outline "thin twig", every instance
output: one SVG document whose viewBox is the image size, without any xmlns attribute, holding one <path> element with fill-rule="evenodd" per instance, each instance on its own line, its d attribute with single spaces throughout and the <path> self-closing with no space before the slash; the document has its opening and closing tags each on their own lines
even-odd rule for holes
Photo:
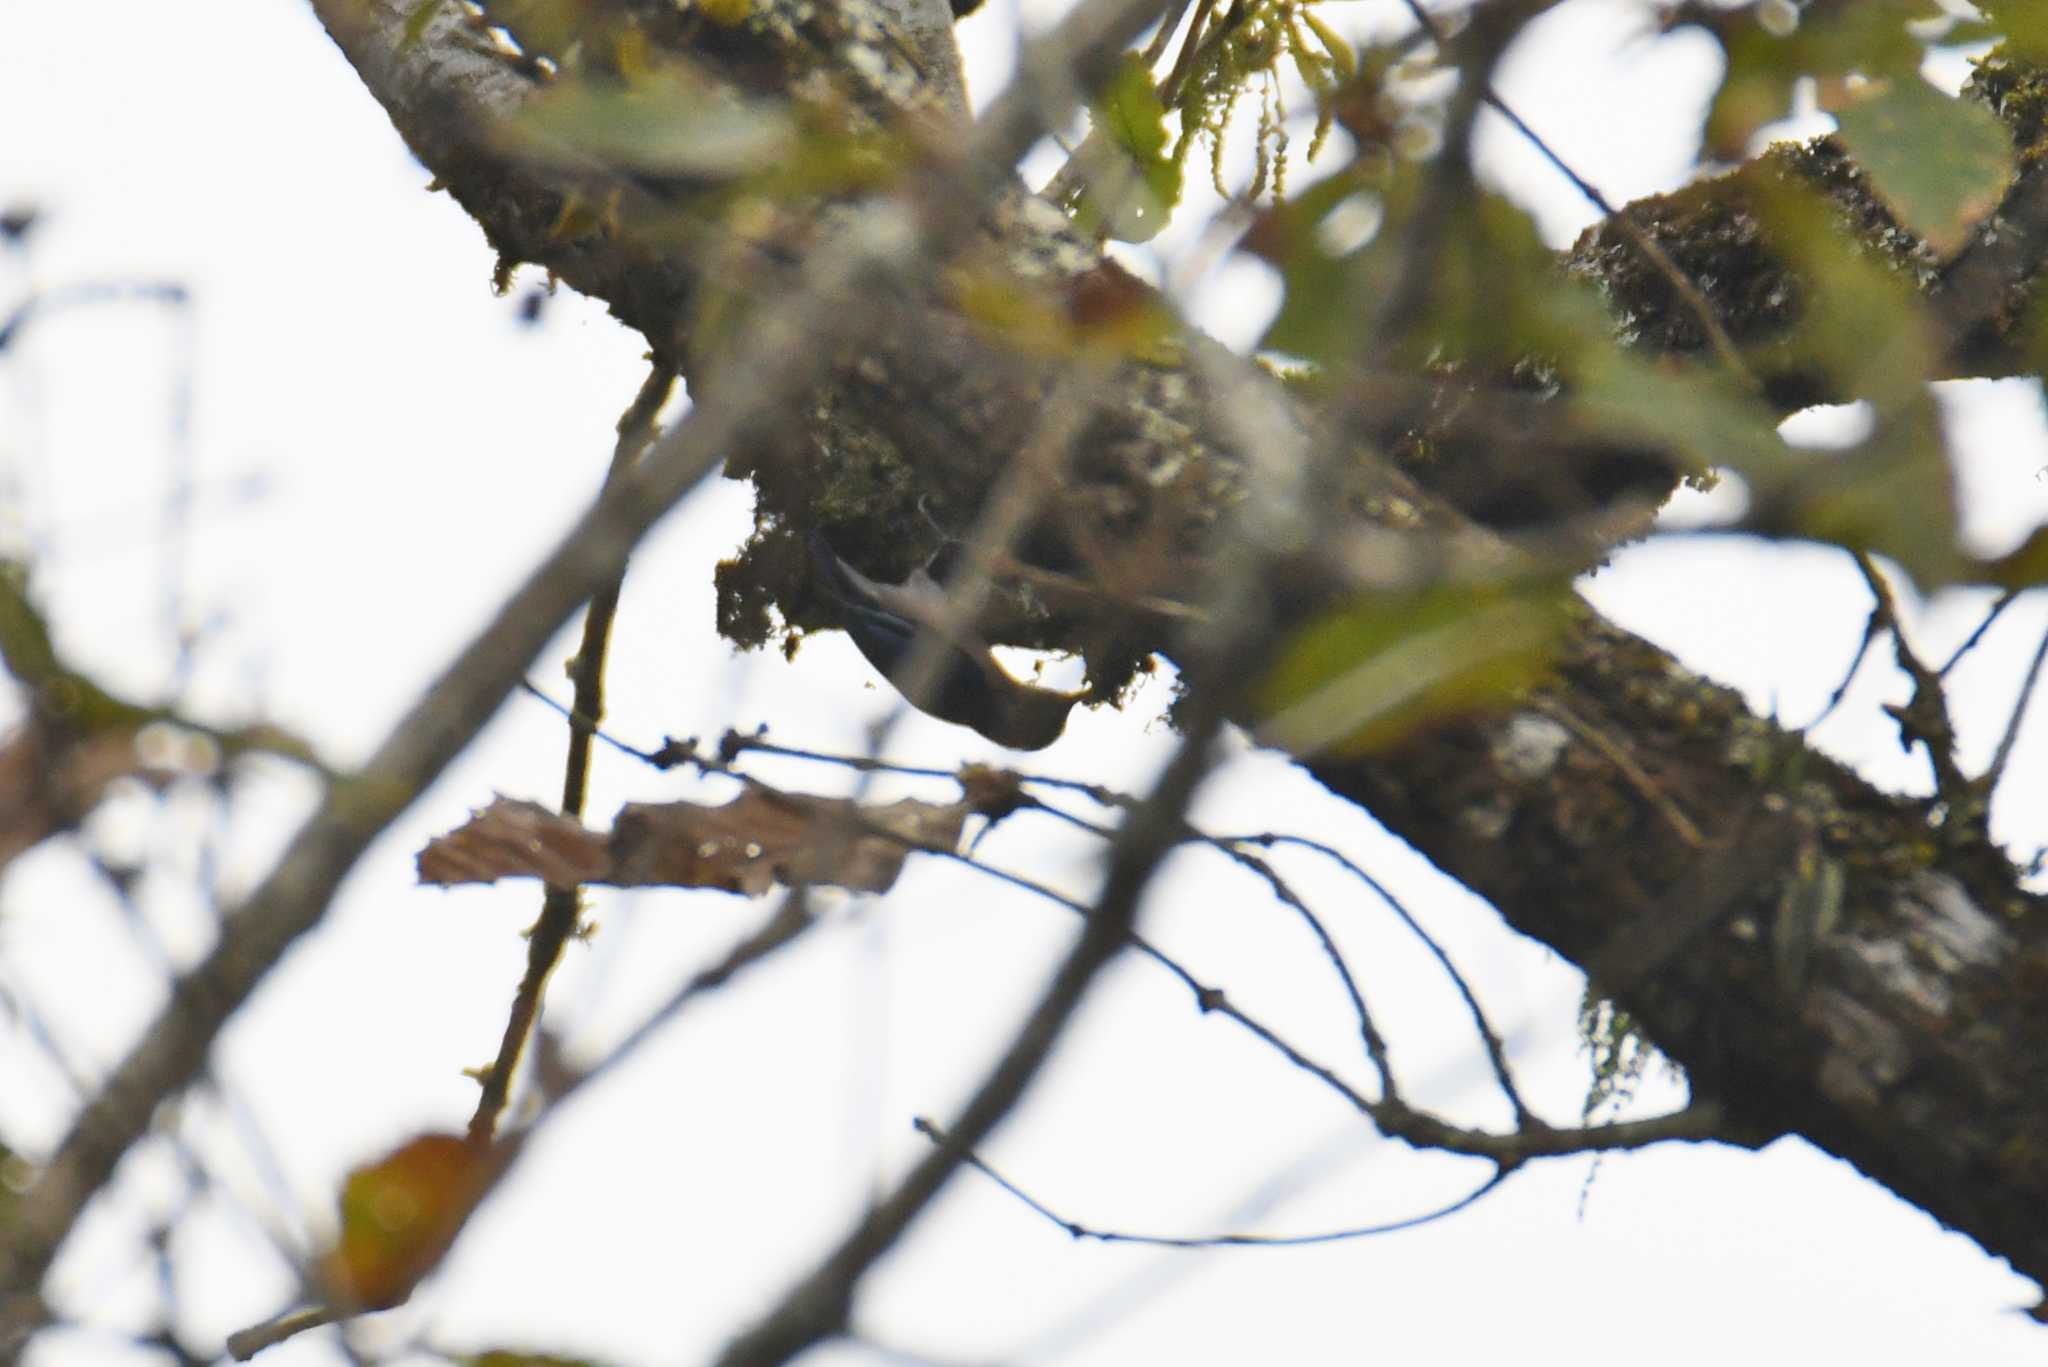
<svg viewBox="0 0 2048 1367">
<path fill-rule="evenodd" d="M 1761 387 L 1710 302 L 1698 286 L 1641 226 L 1617 210 L 1606 195 L 1580 174 L 1488 82 L 1483 92 L 1483 101 L 1497 112 L 1607 220 L 1617 225 L 1687 306 L 1722 365 L 1754 392 Z M 1411 15 L 1442 49 L 1447 43 L 1446 35 L 1418 0 L 1404 0 Z"/>
<path fill-rule="evenodd" d="M 1126 944 L 1170 973 L 1189 990 L 1199 1011 L 1223 1016 L 1271 1048 L 1289 1064 L 1323 1083 L 1387 1134 L 1417 1146 L 1515 1164 L 1532 1158 L 1640 1147 L 1671 1140 L 1744 1142 L 1727 1131 L 1718 1105 L 1706 1101 L 1648 1120 L 1566 1129 L 1550 1126 L 1527 1108 L 1513 1080 L 1500 1036 L 1492 1027 L 1468 983 L 1439 944 L 1388 889 L 1339 850 L 1310 838 L 1275 833 L 1209 838 L 1183 822 L 1179 842 L 1295 845 L 1316 851 L 1338 863 L 1374 891 L 1441 964 L 1474 1020 L 1496 1079 L 1515 1112 L 1516 1129 L 1504 1134 L 1455 1126 L 1409 1107 L 1397 1097 L 1375 1101 L 1233 1002 L 1223 989 L 1203 982 L 1178 961 L 1134 930 L 1126 935 Z M 942 847 L 922 845 L 876 827 L 875 834 L 960 864 L 1087 917 L 1092 914 L 1087 904 L 1036 881 Z M 1110 834 L 1071 814 L 1043 805 L 1031 808 L 1096 834 Z M 745 782 L 753 780 L 728 768 L 719 770 Z"/>
<path fill-rule="evenodd" d="M 731 947 L 717 962 L 691 976 L 600 1061 L 586 1069 L 567 1074 L 537 1119 L 522 1131 L 496 1140 L 493 1152 L 497 1160 L 490 1177 L 489 1191 L 496 1191 L 527 1150 L 527 1142 L 540 1127 L 554 1118 L 568 1099 L 628 1060 L 697 999 L 722 987 L 738 974 L 795 940 L 814 923 L 802 890 L 792 890 L 758 929 Z M 349 1312 L 332 1306 L 316 1305 L 290 1311 L 228 1337 L 228 1353 L 240 1361 L 302 1332 L 346 1319 Z"/>
<path fill-rule="evenodd" d="M 1104 885 L 1082 933 L 1037 1004 L 956 1121 L 950 1138 L 919 1162 L 890 1195 L 873 1207 L 813 1272 L 792 1288 L 759 1324 L 730 1343 L 718 1360 L 721 1367 L 763 1367 L 784 1362 L 845 1329 L 855 1286 L 872 1264 L 888 1251 L 962 1163 L 970 1149 L 986 1138 L 1021 1098 L 1070 1021 L 1095 977 L 1128 942 L 1141 893 L 1160 861 L 1177 841 L 1180 817 L 1212 762 L 1211 744 L 1222 718 L 1212 709 L 1195 723 L 1151 796 L 1129 816 L 1116 840 Z"/>
<path fill-rule="evenodd" d="M 1098 1229 L 1063 1217 L 979 1157 L 970 1152 L 963 1161 L 989 1178 L 1018 1201 L 1077 1240 L 1184 1249 L 1224 1247 L 1298 1247 L 1350 1241 L 1424 1226 L 1465 1210 L 1499 1186 L 1514 1170 L 1512 1165 L 1499 1165 L 1479 1187 L 1450 1203 L 1425 1213 L 1383 1223 L 1301 1235 L 1271 1235 L 1232 1233 L 1202 1236 L 1170 1236 Z M 937 1144 L 947 1143 L 948 1136 L 934 1123 L 922 1117 L 913 1122 L 916 1129 Z"/>
<path fill-rule="evenodd" d="M 1800 730 L 1810 732 L 1831 716 L 1845 699 L 1870 651 L 1886 628 L 1881 599 L 1867 615 L 1859 644 L 1840 681 L 1820 711 Z M 1996 616 L 1995 610 L 1979 627 L 1964 648 L 1968 648 Z M 1960 650 L 1941 671 L 1943 676 L 1963 654 Z"/>
<path fill-rule="evenodd" d="M 229 1335 L 224 1343 L 228 1354 L 237 1361 L 247 1361 L 264 1350 L 300 1334 L 335 1322 L 342 1317 L 341 1312 L 331 1307 L 311 1306 L 288 1311 L 262 1323 Z"/>
<path fill-rule="evenodd" d="M 818 376 L 827 360 L 858 326 L 879 326 L 880 310 L 847 310 L 840 302 L 879 267 L 908 258 L 920 244 L 868 217 L 811 257 L 795 286 L 763 303 L 707 387 L 705 400 L 633 470 L 607 490 L 403 717 L 357 776 L 332 784 L 318 808 L 242 908 L 224 919 L 223 937 L 209 957 L 174 985 L 169 1003 L 76 1122 L 32 1187 L 21 1196 L 0 1251 L 0 1285 L 14 1294 L 0 1310 L 0 1357 L 13 1350 L 42 1314 L 36 1287 L 85 1205 L 146 1127 L 158 1103 L 197 1076 L 216 1035 L 293 943 L 322 919 L 340 882 L 379 833 L 401 814 L 486 723 L 550 635 L 614 575 L 633 544 L 727 453 L 759 411 L 779 411 Z"/>
<path fill-rule="evenodd" d="M 733 755 L 748 751 L 835 765 L 862 770 L 875 770 L 908 777 L 927 777 L 959 781 L 960 771 L 953 769 L 918 768 L 872 757 L 852 756 L 789 746 L 768 740 L 764 735 L 730 731 L 721 743 L 722 750 Z M 1123 809 L 1135 804 L 1136 798 L 1098 783 L 1007 768 L 1001 771 L 1019 783 L 1078 793 L 1105 807 Z"/>
<path fill-rule="evenodd" d="M 1246 867 L 1267 882 L 1275 897 L 1294 910 L 1311 930 L 1334 969 L 1350 1001 L 1368 1057 L 1378 1076 L 1383 1101 L 1399 1103 L 1399 1093 L 1386 1041 L 1379 1032 L 1347 961 L 1321 919 L 1270 863 L 1246 851 L 1188 827 L 1191 836 Z"/>
<path fill-rule="evenodd" d="M 1383 1099 L 1399 1103 L 1399 1094 L 1384 1037 L 1379 1032 L 1348 963 L 1322 920 L 1271 864 L 1238 846 L 1255 841 L 1213 836 L 1188 823 L 1184 823 L 1183 841 L 1214 849 L 1265 881 L 1277 899 L 1294 910 L 1309 928 L 1335 970 L 1351 1004 L 1368 1057 L 1379 1079 Z M 1108 834 L 1102 827 L 1051 805 L 1034 801 L 1030 809 L 1101 837 Z M 1209 990 L 1196 986 L 1198 999 L 1205 998 Z"/>
<path fill-rule="evenodd" d="M 1536 704 L 1539 711 L 1564 725 L 1603 756 L 1662 818 L 1688 847 L 1697 850 L 1706 848 L 1706 841 L 1696 825 L 1622 747 L 1555 698 L 1539 697 Z"/>
<path fill-rule="evenodd" d="M 1176 843 L 1297 845 L 1331 858 L 1373 890 L 1440 963 L 1471 1015 L 1498 1085 L 1514 1110 L 1516 1124 L 1512 1132 L 1498 1133 L 1456 1126 L 1410 1107 L 1396 1095 L 1376 1101 L 1232 1001 L 1223 989 L 1207 983 L 1134 929 L 1125 931 L 1124 943 L 1171 974 L 1188 989 L 1199 1011 L 1228 1019 L 1273 1050 L 1288 1064 L 1318 1080 L 1389 1135 L 1419 1147 L 1510 1163 L 1541 1157 L 1639 1147 L 1671 1140 L 1745 1142 L 1727 1129 L 1718 1105 L 1707 1101 L 1649 1120 L 1567 1129 L 1552 1127 L 1528 1109 L 1512 1077 L 1503 1045 L 1471 988 L 1442 947 L 1386 887 L 1339 850 L 1307 837 L 1275 833 L 1210 837 L 1182 821 Z M 1088 905 L 1045 884 L 946 847 L 924 844 L 875 826 L 871 834 L 962 865 L 1088 918 L 1094 915 Z M 772 745 L 736 733 L 727 737 L 729 747 L 845 765 L 867 772 L 894 772 L 927 778 L 958 778 L 954 773 Z M 727 757 L 690 753 L 692 762 L 755 786 L 760 782 L 730 767 Z M 1055 807 L 1035 803 L 1030 809 L 1099 835 L 1109 835 L 1102 828 Z M 1069 785 L 1120 806 L 1124 803 L 1086 784 Z M 1026 782 L 1061 782 L 1028 776 Z"/>
<path fill-rule="evenodd" d="M 1172 6 L 1159 20 L 1159 26 L 1152 40 L 1142 52 L 1141 59 L 1148 69 L 1155 66 L 1185 16 L 1191 0 L 1173 0 Z"/>
<path fill-rule="evenodd" d="M 2006 768 L 2031 701 L 2048 652 L 2048 630 L 2044 630 L 2021 685 L 2012 713 L 1989 766 L 1980 781 L 1987 796 L 1995 790 Z"/>
<path fill-rule="evenodd" d="M 728 984 L 736 975 L 796 940 L 816 923 L 809 907 L 807 889 L 790 889 L 759 929 L 736 944 L 714 964 L 691 976 L 596 1064 L 573 1075 L 551 1100 L 550 1112 L 575 1093 L 619 1067 L 697 999 Z"/>
<path fill-rule="evenodd" d="M 1956 828 L 1982 834 L 1983 817 L 1981 793 L 1961 770 L 1956 735 L 1942 679 L 1923 660 L 1907 640 L 1893 590 L 1868 552 L 1851 550 L 1850 555 L 1874 597 L 1873 618 L 1891 632 L 1896 663 L 1913 683 L 1912 697 L 1903 705 L 1887 705 L 1884 710 L 1895 720 L 1908 750 L 1916 742 L 1926 751 L 1935 777 L 1937 796 L 1948 806 Z"/>
<path fill-rule="evenodd" d="M 1372 891 L 1437 961 L 1464 1004 L 1485 1049 L 1496 1082 L 1513 1109 L 1519 1130 L 1538 1122 L 1524 1102 L 1510 1070 L 1502 1038 L 1492 1026 L 1474 991 L 1441 944 L 1428 932 L 1391 889 L 1338 848 L 1321 841 L 1293 834 L 1264 833 L 1250 836 L 1226 837 L 1233 842 L 1299 846 L 1330 859 Z"/>
<path fill-rule="evenodd" d="M 1945 679 L 1964 657 L 1977 647 L 1987 632 L 2010 606 L 2020 597 L 2024 590 L 2017 588 L 2009 588 L 2000 593 L 1979 623 L 1939 669 L 1938 676 Z"/>
<path fill-rule="evenodd" d="M 547 981 L 566 944 L 576 933 L 580 918 L 581 898 L 579 888 L 549 886 L 544 893 L 541 913 L 528 935 L 527 967 L 517 988 L 496 1058 L 482 1077 L 479 1100 L 467 1129 L 473 1143 L 488 1143 L 509 1100 L 511 1079 L 538 1016 Z M 587 793 L 592 731 L 603 714 L 603 675 L 611 630 L 627 566 L 623 563 L 593 596 L 586 611 L 580 645 L 571 665 L 574 699 L 564 771 L 562 814 L 571 818 L 581 817 Z M 674 370 L 657 362 L 617 424 L 618 438 L 605 482 L 607 489 L 644 454 L 656 433 L 655 420 L 674 385 Z M 590 719 L 590 727 L 572 724 L 577 717 Z"/>
<path fill-rule="evenodd" d="M 1198 48 L 1206 46 L 1208 21 L 1213 11 L 1215 0 L 1197 0 L 1194 15 L 1173 67 L 1155 90 L 1164 107 L 1173 107 L 1194 64 Z M 1218 35 L 1219 40 L 1226 37 L 1237 25 L 1228 19 Z"/>
</svg>

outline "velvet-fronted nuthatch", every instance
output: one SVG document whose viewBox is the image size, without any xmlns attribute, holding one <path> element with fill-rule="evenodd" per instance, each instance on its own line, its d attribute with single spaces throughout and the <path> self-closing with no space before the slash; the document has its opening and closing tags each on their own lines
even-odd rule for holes
<svg viewBox="0 0 2048 1367">
<path fill-rule="evenodd" d="M 935 632 L 943 639 L 942 656 L 924 696 L 910 700 L 931 716 L 972 729 L 1004 746 L 1021 750 L 1043 749 L 1061 736 L 1070 708 L 1083 696 L 1024 684 L 1010 676 L 993 657 L 988 643 L 970 628 L 946 627 L 947 591 L 931 571 L 935 565 L 942 572 L 957 559 L 957 547 L 951 544 L 898 585 L 872 580 L 841 560 L 820 532 L 813 531 L 806 540 L 826 596 L 843 612 L 845 628 L 867 661 L 898 689 L 922 639 Z"/>
</svg>

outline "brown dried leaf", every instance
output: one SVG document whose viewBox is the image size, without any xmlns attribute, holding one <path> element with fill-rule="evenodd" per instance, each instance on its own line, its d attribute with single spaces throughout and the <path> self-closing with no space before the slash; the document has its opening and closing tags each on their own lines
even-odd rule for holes
<svg viewBox="0 0 2048 1367">
<path fill-rule="evenodd" d="M 858 891 L 883 891 L 892 886 L 911 848 L 954 848 L 972 803 L 935 804 L 908 799 L 884 806 L 858 807 L 848 801 L 750 788 L 722 807 L 691 803 L 629 804 L 622 809 L 608 838 L 534 804 L 500 798 L 460 829 L 431 841 L 418 855 L 419 878 L 430 883 L 490 882 L 509 877 L 537 877 L 559 886 L 583 883 L 635 886 L 706 887 L 757 897 L 776 883 L 834 885 Z"/>
<path fill-rule="evenodd" d="M 622 809 L 613 834 L 614 874 L 604 880 L 622 885 L 656 884 L 712 887 L 757 896 L 774 884 L 830 884 L 858 891 L 881 892 L 892 886 L 911 846 L 953 848 L 968 811 L 964 804 L 937 805 L 911 800 L 862 809 L 847 801 L 751 788 L 721 808 L 687 804 L 630 804 Z"/>
<path fill-rule="evenodd" d="M 562 887 L 603 879 L 612 862 L 603 836 L 539 804 L 500 797 L 459 829 L 430 841 L 416 857 L 419 881 L 431 884 L 488 883 L 505 877 L 528 876 Z"/>
</svg>

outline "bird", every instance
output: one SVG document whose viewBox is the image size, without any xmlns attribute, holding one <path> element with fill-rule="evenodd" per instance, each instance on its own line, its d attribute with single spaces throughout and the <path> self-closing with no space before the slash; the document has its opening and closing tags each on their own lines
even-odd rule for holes
<svg viewBox="0 0 2048 1367">
<path fill-rule="evenodd" d="M 1043 749 L 1061 736 L 1072 706 L 1086 696 L 1025 684 L 1010 676 L 995 659 L 988 643 L 970 627 L 946 626 L 948 593 L 933 571 L 947 577 L 957 569 L 960 547 L 950 540 L 899 584 L 871 580 L 840 558 L 821 531 L 813 530 L 805 538 L 823 595 L 841 611 L 843 626 L 867 661 L 900 691 L 921 639 L 934 633 L 944 641 L 937 668 L 922 696 L 907 699 L 929 715 L 971 729 L 1005 747 L 1027 751 Z"/>
</svg>

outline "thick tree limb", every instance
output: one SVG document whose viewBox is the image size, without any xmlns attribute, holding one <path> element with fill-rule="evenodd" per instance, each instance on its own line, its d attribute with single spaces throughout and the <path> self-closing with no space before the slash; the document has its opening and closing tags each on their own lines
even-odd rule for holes
<svg viewBox="0 0 2048 1367">
<path fill-rule="evenodd" d="M 1372 762 L 1311 763 L 1312 771 L 1498 906 L 1509 922 L 1583 964 L 1667 914 L 1691 936 L 1676 952 L 1649 952 L 1623 996 L 1704 1093 L 1759 1134 L 1800 1132 L 2042 1281 L 2048 1271 L 2048 1007 L 2048 917 L 1995 850 L 1953 838 L 1916 804 L 1882 795 L 1645 644 L 1587 615 L 1572 635 L 1555 678 L 1528 705 L 1488 719 L 1439 726 Z M 492 131 L 536 90 L 532 74 L 489 53 L 451 8 L 412 42 L 404 32 L 408 4 L 315 0 L 324 20 L 414 150 L 479 221 L 503 258 L 539 262 L 610 306 L 697 383 L 731 359 L 691 331 L 701 290 L 734 266 L 730 243 L 660 232 L 673 210 L 662 189 L 587 163 L 570 168 L 511 155 Z M 825 487 L 818 475 L 874 459 L 908 471 L 934 507 L 967 510 L 1026 438 L 1053 362 L 1022 356 L 945 303 L 932 270 L 922 286 L 876 280 L 867 303 L 892 322 L 886 333 L 831 355 L 832 377 L 770 443 L 725 433 L 771 510 L 805 516 Z M 527 657 L 459 677 L 461 708 L 431 702 L 386 749 L 407 785 L 344 788 L 251 906 L 255 959 L 206 966 L 179 990 L 182 1042 L 146 1044 L 23 1206 L 27 1218 L 0 1285 L 33 1286 L 49 1246 L 147 1122 L 130 1098 L 158 1099 L 194 1074 L 217 1024 L 314 916 L 341 869 L 480 721 Z M 1061 494 L 1066 547 L 1085 571 L 1112 547 L 1158 537 L 1176 574 L 1202 553 L 1202 532 L 1259 489 L 1247 472 L 1245 433 L 1228 419 L 1253 394 L 1304 441 L 1319 417 L 1203 339 L 1186 337 L 1180 358 L 1104 362 L 1106 403 Z M 766 0 L 746 27 L 694 55 L 752 88 L 798 89 L 824 71 L 852 65 L 882 95 L 925 76 L 918 60 L 881 40 L 900 21 L 881 5 L 797 6 Z M 2034 211 L 2043 168 L 2022 171 L 1998 248 L 1965 255 L 1936 315 L 1949 357 L 2015 363 L 2011 301 L 2043 258 L 2048 216 Z M 1115 272 L 1046 205 L 1012 193 L 990 217 L 975 250 L 1006 272 L 1071 302 Z M 1021 613 L 1007 625 L 1014 639 L 1079 648 L 1113 689 L 1119 661 L 1177 647 L 1176 624 L 1124 606 L 1157 586 L 1141 582 L 1061 614 Z M 1464 520 L 1362 446 L 1348 453 L 1342 498 L 1364 524 L 1472 541 Z M 610 567 L 609 552 L 579 566 L 526 620 L 561 621 Z M 742 571 L 741 595 L 802 601 L 795 575 L 764 553 Z M 603 229 L 565 235 L 563 210 L 580 197 L 615 206 Z M 1759 821 L 1774 834 L 1762 854 L 1729 855 Z M 748 266 L 771 278 L 783 268 L 772 251 Z M 1326 588 L 1310 579 L 1296 589 L 1310 603 Z"/>
<path fill-rule="evenodd" d="M 2040 1279 L 2048 1274 L 2048 1144 L 2048 919 L 1996 850 L 1949 842 L 1918 805 L 1881 794 L 1645 644 L 1587 615 L 1543 699 L 1508 715 L 1435 729 L 1372 763 L 1311 763 L 1311 769 L 1499 907 L 1512 925 L 1587 964 L 1628 928 L 1687 920 L 1684 899 L 1714 899 L 1679 952 L 1650 955 L 1627 1000 L 1700 1088 L 1759 1134 L 1801 1132 Z M 915 472 L 919 491 L 940 506 L 967 506 L 1024 440 L 1046 373 L 924 293 L 891 298 L 906 323 L 843 365 L 812 414 L 800 456 L 764 452 L 752 466 L 769 505 L 802 512 L 827 473 L 878 449 Z M 1202 525 L 1247 496 L 1240 443 L 1218 394 L 1272 393 L 1267 380 L 1195 337 L 1183 365 L 1120 362 L 1102 383 L 1115 394 L 1063 496 L 1075 517 L 1133 536 L 1162 521 Z M 702 257 L 637 258 L 631 232 L 569 250 L 535 227 L 551 222 L 562 191 L 541 173 L 463 136 L 496 111 L 421 66 L 396 83 L 351 47 L 351 58 L 422 157 L 479 218 L 500 250 L 546 263 L 657 341 L 689 350 L 678 331 Z M 1984 336 L 2010 336 L 2010 297 L 2042 257 L 2048 230 L 2031 208 L 2045 170 L 2030 163 L 2013 192 L 2014 213 L 1935 290 L 1950 357 L 1987 354 Z M 1012 196 L 990 221 L 986 243 L 1015 275 L 1069 289 L 1106 269 L 1046 206 Z M 1363 449 L 1352 460 L 1351 506 L 1384 528 L 1435 528 L 1456 542 L 1462 521 Z M 1037 625 L 1040 640 L 1105 654 L 1175 648 L 1171 623 L 1112 605 Z M 1714 296 L 1744 346 L 1769 324 Z M 1770 832 L 1767 846 L 1730 863 L 1721 843 L 1748 831 Z M 1299 434 L 1317 430 L 1315 414 L 1276 399 Z M 493 98 L 520 98 L 500 73 Z M 1671 346 L 1685 346 L 1675 305 Z M 1701 872 L 1718 859 L 1739 876 Z"/>
</svg>

